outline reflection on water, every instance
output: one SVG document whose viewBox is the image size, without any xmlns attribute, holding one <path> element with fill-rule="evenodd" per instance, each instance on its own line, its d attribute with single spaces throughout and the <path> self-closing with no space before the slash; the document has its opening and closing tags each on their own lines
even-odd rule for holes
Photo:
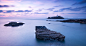
<svg viewBox="0 0 86 46">
<path fill-rule="evenodd" d="M 46 40 L 42 40 L 36 39 L 36 43 L 40 45 L 38 46 L 44 46 L 45 43 L 45 46 L 61 46 L 65 45 L 65 41 L 56 41 L 58 40 L 54 41 Z"/>
<path fill-rule="evenodd" d="M 15 20 L 17 19 L 14 20 L 10 19 L 12 20 L 8 19 L 0 19 L 0 46 L 86 46 L 85 41 L 86 43 L 86 36 L 85 38 L 86 34 L 86 24 L 72 23 L 68 23 L 56 22 L 41 20 Z M 56 41 L 52 41 L 46 40 L 48 41 L 39 40 L 35 38 L 35 26 L 45 26 L 49 29 L 54 31 L 59 32 L 65 36 L 66 36 L 65 39 L 65 41 L 63 42 Z M 11 21 L 22 22 L 26 23 L 22 26 L 16 27 L 8 27 L 2 26 L 8 22 L 10 22 Z M 52 24 L 47 24 L 50 23 Z"/>
</svg>

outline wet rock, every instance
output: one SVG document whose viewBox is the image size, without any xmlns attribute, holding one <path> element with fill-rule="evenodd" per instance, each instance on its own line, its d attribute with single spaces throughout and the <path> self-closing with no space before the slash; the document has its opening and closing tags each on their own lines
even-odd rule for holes
<svg viewBox="0 0 86 46">
<path fill-rule="evenodd" d="M 44 26 L 36 26 L 36 33 L 35 31 L 36 37 L 37 39 L 48 40 L 55 40 L 64 41 L 65 37 L 65 36 L 60 33 L 58 33 L 54 31 L 52 31 L 48 29 Z"/>
<path fill-rule="evenodd" d="M 77 23 L 86 24 L 86 19 L 68 19 L 70 20 L 65 20 L 59 22 L 66 22 Z"/>
<path fill-rule="evenodd" d="M 6 26 L 10 26 L 14 27 L 19 26 L 25 24 L 21 22 L 17 23 L 18 22 L 10 22 L 10 23 L 3 25 Z"/>
</svg>

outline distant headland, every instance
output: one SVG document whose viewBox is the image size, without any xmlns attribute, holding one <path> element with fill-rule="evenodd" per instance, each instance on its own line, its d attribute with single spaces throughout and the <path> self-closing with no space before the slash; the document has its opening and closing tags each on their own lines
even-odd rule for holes
<svg viewBox="0 0 86 46">
<path fill-rule="evenodd" d="M 48 19 L 65 19 L 62 17 L 57 15 L 58 16 L 51 17 L 46 18 Z"/>
</svg>

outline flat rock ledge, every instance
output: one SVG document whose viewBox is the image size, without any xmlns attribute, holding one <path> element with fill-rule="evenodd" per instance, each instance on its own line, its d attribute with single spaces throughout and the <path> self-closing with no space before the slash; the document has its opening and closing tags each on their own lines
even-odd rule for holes
<svg viewBox="0 0 86 46">
<path fill-rule="evenodd" d="M 14 27 L 23 25 L 25 23 L 19 22 L 8 22 L 10 23 L 3 25 L 6 26 L 10 26 Z"/>
<path fill-rule="evenodd" d="M 35 31 L 36 29 L 35 35 L 36 33 L 36 37 L 37 39 L 46 40 L 53 40 L 64 41 L 65 37 L 65 36 L 60 33 L 58 33 L 54 31 L 52 31 L 48 29 L 44 26 L 36 26 L 36 27 Z"/>
<path fill-rule="evenodd" d="M 59 22 L 68 22 L 75 23 L 86 24 L 86 19 L 68 19 L 70 20 L 65 20 Z"/>
</svg>

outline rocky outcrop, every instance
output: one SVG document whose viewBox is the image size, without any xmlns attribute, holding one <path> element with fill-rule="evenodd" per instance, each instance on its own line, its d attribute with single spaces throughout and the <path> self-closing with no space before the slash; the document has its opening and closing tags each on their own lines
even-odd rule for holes
<svg viewBox="0 0 86 46">
<path fill-rule="evenodd" d="M 6 26 L 10 26 L 14 27 L 23 25 L 25 23 L 19 22 L 20 23 L 14 22 L 10 22 L 10 23 L 3 25 Z"/>
<path fill-rule="evenodd" d="M 70 20 L 65 20 L 59 22 L 66 22 L 77 23 L 86 24 L 86 19 L 68 19 Z"/>
<path fill-rule="evenodd" d="M 36 26 L 36 33 L 35 31 L 36 37 L 37 39 L 46 40 L 55 40 L 64 41 L 65 37 L 65 36 L 60 33 L 58 33 L 54 31 L 52 31 L 48 29 L 44 26 Z"/>
<path fill-rule="evenodd" d="M 58 17 L 56 16 L 54 17 L 49 17 L 46 19 L 65 19 L 63 17 L 59 16 Z"/>
</svg>

